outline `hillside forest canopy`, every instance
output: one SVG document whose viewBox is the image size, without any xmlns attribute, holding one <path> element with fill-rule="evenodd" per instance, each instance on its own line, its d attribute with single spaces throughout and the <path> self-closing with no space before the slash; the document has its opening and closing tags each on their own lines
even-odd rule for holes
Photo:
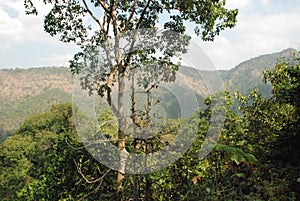
<svg viewBox="0 0 300 201">
<path fill-rule="evenodd" d="M 204 159 L 199 159 L 198 152 L 202 144 L 209 126 L 207 122 L 211 117 L 210 97 L 206 98 L 207 109 L 198 112 L 199 129 L 190 149 L 175 163 L 159 171 L 144 175 L 125 175 L 123 186 L 123 200 L 254 200 L 299 200 L 299 184 L 297 180 L 299 173 L 299 108 L 297 100 L 299 96 L 299 87 L 300 59 L 298 55 L 293 57 L 279 61 L 275 68 L 265 70 L 263 79 L 272 83 L 272 96 L 268 98 L 262 98 L 261 92 L 255 87 L 248 96 L 237 92 L 232 95 L 228 91 L 222 92 L 226 98 L 226 121 L 219 141 L 213 151 Z M 114 200 L 118 197 L 115 192 L 117 171 L 108 168 L 95 160 L 86 150 L 78 138 L 72 119 L 72 103 L 63 103 L 53 106 L 49 111 L 36 114 L 30 117 L 3 142 L 0 147 L 1 157 L 1 176 L 0 191 L 2 200 Z M 170 119 L 159 140 L 153 141 L 158 149 L 170 140 L 181 120 L 175 119 Z M 107 133 L 117 133 L 117 124 L 108 124 L 100 128 Z M 99 115 L 99 119 L 110 119 L 115 118 L 110 109 Z M 237 110 L 233 110 L 234 103 L 238 105 Z"/>
<path fill-rule="evenodd" d="M 119 151 L 144 155 L 163 149 L 173 142 L 179 129 L 189 132 L 191 122 L 197 122 L 196 135 L 189 150 L 176 161 L 163 169 L 146 174 L 125 174 L 126 167 L 122 162 L 124 158 L 120 153 L 119 169 L 111 169 L 94 159 L 79 138 L 73 114 L 74 110 L 85 119 L 85 114 L 70 103 L 54 104 L 49 111 L 35 114 L 25 120 L 0 146 L 1 157 L 0 194 L 2 200 L 231 200 L 299 200 L 299 115 L 300 56 L 296 53 L 278 61 L 275 67 L 265 71 L 262 79 L 272 85 L 272 95 L 265 98 L 257 87 L 246 95 L 239 92 L 222 91 L 202 99 L 205 108 L 183 118 L 167 118 L 159 134 L 147 139 L 134 139 L 124 132 L 128 126 L 124 108 L 124 89 L 128 83 L 127 79 L 133 83 L 130 107 L 130 122 L 137 128 L 148 128 L 151 124 L 149 116 L 152 104 L 149 100 L 149 94 L 162 83 L 176 82 L 176 74 L 181 65 L 171 59 L 185 52 L 191 38 L 187 32 L 187 23 L 192 24 L 196 35 L 203 40 L 211 40 L 223 30 L 234 27 L 236 23 L 237 10 L 227 9 L 225 0 L 209 1 L 198 1 L 194 0 L 180 1 L 169 0 L 165 1 L 148 0 L 144 1 L 100 0 L 96 1 L 48 0 L 43 2 L 53 7 L 45 17 L 44 30 L 52 36 L 59 35 L 62 42 L 75 42 L 81 49 L 70 63 L 71 73 L 81 75 L 81 86 L 90 93 L 103 98 L 107 104 L 96 117 L 99 122 L 106 122 L 99 125 L 99 130 Z M 199 152 L 208 132 L 215 109 L 225 111 L 225 121 L 218 140 L 209 155 L 204 158 L 199 158 Z M 138 30 L 158 36 L 157 27 L 164 15 L 163 27 L 167 30 L 177 33 L 175 40 L 162 33 L 163 42 L 148 46 L 141 50 L 134 49 Z M 137 97 L 134 85 L 135 79 L 147 95 L 144 110 L 138 110 L 135 101 Z M 129 32 L 134 34 L 130 41 L 130 52 L 121 52 L 121 40 Z M 39 14 L 31 0 L 23 0 L 28 14 Z M 216 98 L 222 99 L 225 104 L 215 108 L 213 104 Z M 113 92 L 118 94 L 117 104 L 113 105 Z M 86 16 L 93 20 L 93 24 L 85 24 Z M 104 60 L 100 56 L 99 46 L 104 50 Z M 177 51 L 172 51 L 164 44 L 171 44 Z M 165 104 L 173 106 L 171 100 Z"/>
</svg>

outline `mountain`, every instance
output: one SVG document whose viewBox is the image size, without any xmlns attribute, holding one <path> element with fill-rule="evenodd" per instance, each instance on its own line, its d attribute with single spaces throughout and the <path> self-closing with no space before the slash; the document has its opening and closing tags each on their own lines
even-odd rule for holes
<svg viewBox="0 0 300 201">
<path fill-rule="evenodd" d="M 271 87 L 269 83 L 263 83 L 263 70 L 274 67 L 279 59 L 290 55 L 297 52 L 295 49 L 289 48 L 282 51 L 270 54 L 263 55 L 250 59 L 239 64 L 235 67 L 227 71 L 220 71 L 221 76 L 223 79 L 226 88 L 230 89 L 231 91 L 236 90 L 244 94 L 248 94 L 254 87 L 258 87 L 262 91 L 264 96 L 271 96 Z"/>
<path fill-rule="evenodd" d="M 0 135 L 7 135 L 6 131 L 10 131 L 18 127 L 23 120 L 29 116 L 35 113 L 49 110 L 52 105 L 57 103 L 71 101 L 71 93 L 73 88 L 72 77 L 68 68 L 62 67 L 48 67 L 46 68 L 18 69 L 10 69 L 0 70 Z"/>
<path fill-rule="evenodd" d="M 45 68 L 17 69 L 8 69 L 0 70 L 0 139 L 7 135 L 7 131 L 11 131 L 17 127 L 27 117 L 35 113 L 48 110 L 53 104 L 72 101 L 73 80 L 69 68 L 65 67 L 49 67 Z M 271 88 L 269 84 L 265 85 L 262 81 L 262 76 L 264 69 L 274 67 L 279 58 L 287 56 L 297 51 L 293 49 L 287 49 L 280 52 L 264 55 L 242 62 L 235 67 L 227 71 L 223 70 L 219 72 L 227 89 L 233 90 L 237 90 L 245 94 L 249 93 L 252 88 L 257 87 L 261 89 L 265 96 L 271 95 Z M 184 80 L 190 83 L 191 87 L 199 94 L 204 97 L 208 94 L 203 80 L 195 80 L 195 70 L 184 66 L 181 71 L 177 74 L 177 78 L 179 85 Z M 201 74 L 210 75 L 207 72 Z"/>
</svg>

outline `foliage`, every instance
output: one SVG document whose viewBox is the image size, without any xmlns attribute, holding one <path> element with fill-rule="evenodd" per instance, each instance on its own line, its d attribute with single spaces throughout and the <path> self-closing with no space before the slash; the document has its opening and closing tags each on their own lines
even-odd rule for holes
<svg viewBox="0 0 300 201">
<path fill-rule="evenodd" d="M 82 71 L 86 74 L 82 81 L 82 86 L 86 89 L 96 92 L 102 96 L 107 92 L 111 92 L 112 82 L 115 82 L 118 76 L 122 77 L 125 72 L 129 70 L 129 66 L 152 64 L 151 69 L 147 70 L 155 74 L 170 72 L 174 74 L 176 67 L 169 68 L 172 63 L 169 59 L 178 53 L 185 51 L 186 41 L 182 42 L 180 38 L 173 38 L 172 43 L 168 42 L 167 46 L 172 46 L 173 52 L 165 48 L 165 44 L 157 43 L 157 45 L 152 47 L 142 46 L 142 51 L 122 52 L 120 44 L 120 41 L 127 32 L 142 29 L 156 28 L 162 14 L 169 16 L 164 18 L 163 27 L 177 33 L 184 34 L 186 30 L 185 22 L 189 22 L 193 25 L 195 33 L 204 40 L 213 40 L 223 29 L 235 27 L 237 10 L 225 9 L 225 0 L 217 1 L 197 1 L 193 0 L 183 1 L 141 1 L 137 0 L 129 2 L 125 1 L 95 1 L 87 2 L 86 0 L 78 1 L 51 1 L 44 1 L 45 4 L 51 4 L 52 8 L 45 18 L 44 25 L 45 31 L 52 36 L 56 35 L 60 35 L 60 40 L 64 42 L 74 42 L 83 50 L 76 54 L 71 62 L 71 68 L 74 73 L 78 73 Z M 27 15 L 39 13 L 31 0 L 24 0 Z M 152 65 L 156 62 L 159 62 L 161 67 L 158 71 L 154 70 Z M 160 48 L 163 56 L 156 59 L 154 54 Z M 83 21 L 85 17 L 90 18 L 97 26 Z M 99 47 L 103 48 L 104 58 L 99 58 Z M 103 66 L 101 69 L 93 69 L 99 64 Z M 132 45 L 137 41 L 133 38 Z M 184 40 L 190 40 L 186 36 Z M 87 65 L 91 68 L 86 69 Z M 163 70 L 163 66 L 167 68 Z"/>
<path fill-rule="evenodd" d="M 190 23 L 194 29 L 195 34 L 203 40 L 213 40 L 215 36 L 225 29 L 234 27 L 236 22 L 237 10 L 225 8 L 225 0 L 215 1 L 201 1 L 195 0 L 177 1 L 169 0 L 165 1 L 147 0 L 121 1 L 117 0 L 79 1 L 68 0 L 64 1 L 49 0 L 43 2 L 52 6 L 44 21 L 44 30 L 52 36 L 59 35 L 62 42 L 74 42 L 80 47 L 82 51 L 74 55 L 74 59 L 69 63 L 74 74 L 79 74 L 82 88 L 86 90 L 91 94 L 95 93 L 100 96 L 106 98 L 107 102 L 118 119 L 118 136 L 117 146 L 120 151 L 126 151 L 125 130 L 127 122 L 124 111 L 124 94 L 126 83 L 125 79 L 132 80 L 134 86 L 134 78 L 138 86 L 144 89 L 146 93 L 155 88 L 162 82 L 173 82 L 180 64 L 173 62 L 173 57 L 178 57 L 187 52 L 187 47 L 191 38 L 186 31 L 187 27 L 186 23 Z M 123 200 L 122 184 L 125 177 L 122 172 L 123 166 L 119 164 L 117 180 L 117 188 L 118 200 Z M 138 118 L 143 119 L 135 110 L 135 90 L 132 85 L 131 119 L 132 123 L 137 125 Z M 38 12 L 31 0 L 24 0 L 26 14 L 37 14 Z M 160 22 L 166 30 L 159 32 L 158 27 L 159 17 L 164 17 L 164 22 Z M 116 91 L 118 95 L 117 106 L 112 101 L 112 95 Z M 91 19 L 95 25 L 85 22 L 85 18 Z M 149 107 L 142 113 L 149 114 Z M 117 89 L 112 88 L 116 82 Z M 140 122 L 145 125 L 150 122 Z M 119 161 L 123 160 L 121 153 Z M 145 150 L 147 150 L 147 144 L 145 144 Z"/>
<path fill-rule="evenodd" d="M 262 79 L 263 75 L 263 71 L 266 69 L 273 68 L 276 66 L 277 60 L 283 57 L 290 57 L 297 50 L 290 48 L 284 50 L 270 54 L 263 55 L 247 60 L 239 64 L 234 68 L 227 71 L 221 71 L 221 75 L 225 82 L 225 83 L 230 90 L 234 91 L 236 90 L 243 94 L 248 95 L 254 87 L 259 88 L 262 93 L 263 97 L 272 97 L 270 83 L 265 84 Z"/>
<path fill-rule="evenodd" d="M 89 197 L 87 200 L 94 200 L 99 197 L 99 193 L 95 194 L 98 190 L 111 192 L 114 181 L 110 179 L 115 173 L 100 165 L 87 153 L 78 140 L 72 124 L 72 105 L 68 103 L 53 106 L 49 112 L 40 113 L 32 116 L 28 119 L 9 137 L 2 143 L 0 148 L 1 158 L 0 165 L 1 163 L 0 195 L 2 200 L 77 200 Z M 100 177 L 104 175 L 111 175 L 99 180 L 93 178 L 99 175 Z M 79 174 L 79 170 L 85 175 L 90 175 L 84 178 Z M 106 195 L 102 194 L 100 198 L 107 199 Z M 87 181 L 91 181 L 90 185 L 86 185 Z"/>
<path fill-rule="evenodd" d="M 213 151 L 207 158 L 199 159 L 199 152 L 206 135 L 212 110 L 210 98 L 206 99 L 207 108 L 199 113 L 199 130 L 189 151 L 173 164 L 159 171 L 146 175 L 130 175 L 126 176 L 123 187 L 125 189 L 123 195 L 126 200 L 137 198 L 137 200 L 257 200 L 296 200 L 295 194 L 292 189 L 292 180 L 299 169 L 281 163 L 275 155 L 280 153 L 281 147 L 277 145 L 278 140 L 288 137 L 285 133 L 287 123 L 294 120 L 290 115 L 296 111 L 294 107 L 285 103 L 275 103 L 272 99 L 262 98 L 256 88 L 249 96 L 237 95 L 240 105 L 239 109 L 244 113 L 241 115 L 233 112 L 231 108 L 234 103 L 234 99 L 228 92 L 224 92 L 222 96 L 226 99 L 226 120 L 218 143 Z M 24 122 L 17 131 L 4 142 L 1 147 L 1 180 L 0 187 L 3 200 L 93 200 L 97 199 L 112 200 L 116 199 L 115 187 L 116 183 L 115 178 L 117 173 L 108 169 L 97 162 L 87 153 L 78 140 L 71 122 L 71 104 L 56 105 L 48 112 L 38 114 L 31 117 Z M 175 135 L 179 125 L 190 119 L 180 120 L 170 119 L 168 125 L 162 132 L 162 136 L 146 143 L 156 145 L 151 151 L 159 149 L 172 140 Z M 108 110 L 104 110 L 98 120 L 112 119 L 112 113 Z M 106 133 L 115 132 L 116 128 L 113 124 L 102 127 Z M 133 145 L 128 143 L 128 147 Z"/>
<path fill-rule="evenodd" d="M 46 111 L 50 109 L 51 105 L 63 102 L 71 101 L 72 82 L 71 75 L 68 74 L 69 70 L 67 68 L 59 67 L 46 67 L 44 68 L 16 69 L 4 70 L 0 70 L 0 85 L 1 89 L 0 94 L 0 127 L 7 131 L 11 131 L 16 128 L 28 117 L 33 114 Z"/>
<path fill-rule="evenodd" d="M 263 98 L 256 88 L 247 97 L 237 93 L 240 113 L 233 113 L 234 98 L 227 92 L 215 95 L 225 98 L 226 104 L 217 108 L 226 111 L 226 116 L 219 140 L 212 152 L 205 158 L 199 159 L 199 151 L 208 132 L 211 117 L 215 109 L 211 105 L 212 100 L 210 96 L 203 102 L 208 106 L 205 110 L 195 114 L 199 127 L 191 148 L 175 163 L 159 171 L 146 175 L 123 175 L 118 171 L 113 171 L 95 161 L 82 146 L 76 136 L 76 132 L 72 123 L 72 104 L 64 104 L 53 106 L 50 111 L 31 116 L 10 136 L 1 144 L 0 177 L 0 195 L 2 200 L 296 200 L 295 193 L 292 189 L 292 179 L 299 170 L 299 118 L 299 59 L 295 57 L 278 63 L 274 69 L 266 71 L 265 79 L 271 82 L 273 94 L 272 98 Z M 88 71 L 83 81 L 83 86 L 103 96 L 107 92 L 107 100 L 110 106 L 112 83 L 118 81 L 120 94 L 124 93 L 123 77 L 132 75 L 132 67 L 143 71 L 146 76 L 139 84 L 146 88 L 156 81 L 174 81 L 178 66 L 169 59 L 177 53 L 163 50 L 163 71 L 155 71 L 154 77 L 149 76 L 154 69 L 145 66 L 157 62 L 157 58 L 154 59 L 155 47 L 123 55 L 119 51 L 119 41 L 126 31 L 154 27 L 162 14 L 166 14 L 170 17 L 164 24 L 165 28 L 184 34 L 186 30 L 184 22 L 190 22 L 194 24 L 196 34 L 204 40 L 212 40 L 222 29 L 234 27 L 237 11 L 225 9 L 225 1 L 196 1 L 192 0 L 182 1 L 103 1 L 79 2 L 71 0 L 61 1 L 48 0 L 42 2 L 52 4 L 52 8 L 45 18 L 45 31 L 52 35 L 60 35 L 62 42 L 76 42 L 83 51 L 74 56 L 71 66 L 75 74 L 81 72 L 90 61 L 90 66 L 95 67 L 100 63 L 104 65 L 104 71 Z M 187 125 L 191 119 L 168 119 L 164 128 L 159 135 L 147 140 L 136 141 L 120 132 L 125 126 L 121 109 L 119 111 L 118 124 L 107 124 L 100 128 L 111 137 L 117 134 L 116 143 L 120 149 L 128 147 L 129 151 L 146 154 L 163 148 L 172 141 L 181 123 L 183 130 L 192 129 Z M 97 47 L 102 44 L 108 57 L 111 34 L 114 38 L 114 58 L 99 61 Z M 86 14 L 90 16 L 100 29 L 93 32 L 83 21 Z M 98 119 L 116 121 L 111 110 L 105 110 Z M 37 14 L 37 10 L 30 0 L 24 0 L 28 14 Z M 100 20 L 93 12 L 98 10 L 104 18 Z M 188 43 L 190 37 L 183 37 L 184 45 Z M 92 79 L 91 83 L 85 82 L 85 78 Z M 182 52 L 186 51 L 184 47 L 177 50 Z M 140 126 L 148 123 L 141 121 Z M 124 140 L 126 144 L 118 143 Z M 144 64 L 140 69 L 139 64 Z M 117 108 L 122 108 L 122 103 Z M 117 186 L 117 191 L 113 190 Z M 168 73 L 163 72 L 167 69 Z"/>
<path fill-rule="evenodd" d="M 5 142 L 5 140 L 10 134 L 10 132 L 5 130 L 4 129 L 0 127 L 0 145 L 4 140 Z"/>
<path fill-rule="evenodd" d="M 300 58 L 298 53 L 297 53 L 291 57 L 283 59 L 277 63 L 275 69 L 271 69 L 265 72 L 265 80 L 271 82 L 273 95 L 271 101 L 275 103 L 280 104 L 280 108 L 285 111 L 286 115 L 290 116 L 285 118 L 286 120 L 283 124 L 282 133 L 279 137 L 278 141 L 278 145 L 281 149 L 282 154 L 281 157 L 285 161 L 291 164 L 299 165 L 300 152 L 299 148 L 300 144 L 300 82 Z"/>
<path fill-rule="evenodd" d="M 299 58 L 296 53 L 294 56 L 281 59 L 277 64 L 275 68 L 266 70 L 264 74 L 265 81 L 271 81 L 273 96 L 269 98 L 262 98 L 261 94 L 258 89 L 254 89 L 249 96 L 243 96 L 238 93 L 238 98 L 240 102 L 240 108 L 244 113 L 245 121 L 248 121 L 248 132 L 247 141 L 253 145 L 254 153 L 263 164 L 259 166 L 258 174 L 260 179 L 257 182 L 259 186 L 268 189 L 264 196 L 270 200 L 285 200 L 287 196 L 295 200 L 295 193 L 299 199 L 299 190 L 295 190 L 295 180 L 298 176 L 300 167 L 299 162 L 300 153 L 299 150 L 300 143 L 299 136 L 299 102 L 297 101 L 299 98 Z M 270 186 L 275 190 L 271 191 Z M 265 181 L 263 178 L 269 178 Z"/>
</svg>

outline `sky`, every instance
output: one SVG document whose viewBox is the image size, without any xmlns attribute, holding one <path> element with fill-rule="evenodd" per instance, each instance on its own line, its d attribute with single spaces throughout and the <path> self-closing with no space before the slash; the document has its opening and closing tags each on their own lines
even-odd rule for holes
<svg viewBox="0 0 300 201">
<path fill-rule="evenodd" d="M 280 51 L 287 48 L 292 48 L 299 49 L 300 45 L 300 0 L 227 0 L 226 8 L 239 8 L 239 13 L 236 27 L 222 32 L 213 42 L 206 42 L 196 41 L 197 43 L 209 57 L 217 69 L 229 69 L 246 60 L 263 54 L 267 54 Z M 73 44 L 68 44 L 60 42 L 58 37 L 52 37 L 43 31 L 43 18 L 50 9 L 37 1 L 39 10 L 39 16 L 31 16 L 25 15 L 23 0 L 1 0 L 0 5 L 0 68 L 22 68 L 52 66 L 68 66 L 68 62 L 79 49 Z"/>
</svg>

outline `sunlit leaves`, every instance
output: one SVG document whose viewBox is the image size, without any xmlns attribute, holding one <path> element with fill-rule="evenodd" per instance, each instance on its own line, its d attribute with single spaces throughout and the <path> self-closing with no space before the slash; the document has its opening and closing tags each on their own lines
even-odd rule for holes
<svg viewBox="0 0 300 201">
<path fill-rule="evenodd" d="M 220 144 L 217 144 L 215 149 L 218 151 L 224 152 L 225 153 L 225 157 L 233 161 L 238 165 L 243 162 L 246 163 L 252 164 L 257 164 L 258 162 L 258 161 L 254 155 L 247 153 L 246 153 L 240 149 L 233 147 Z"/>
<path fill-rule="evenodd" d="M 284 58 L 280 61 L 279 61 L 274 69 L 269 69 L 264 73 L 264 77 L 265 81 L 267 81 L 271 82 L 272 86 L 272 91 L 277 101 L 289 103 L 298 107 L 300 106 L 300 70 L 300 60 L 299 55 L 296 54 L 292 56 L 287 58 Z"/>
<path fill-rule="evenodd" d="M 87 28 L 84 24 L 83 19 L 85 15 L 85 10 L 76 2 L 72 0 L 67 0 L 65 1 L 55 2 L 50 12 L 45 16 L 44 25 L 44 30 L 52 36 L 60 34 L 60 40 L 64 42 L 77 42 L 79 45 L 82 44 L 87 36 Z"/>
</svg>

